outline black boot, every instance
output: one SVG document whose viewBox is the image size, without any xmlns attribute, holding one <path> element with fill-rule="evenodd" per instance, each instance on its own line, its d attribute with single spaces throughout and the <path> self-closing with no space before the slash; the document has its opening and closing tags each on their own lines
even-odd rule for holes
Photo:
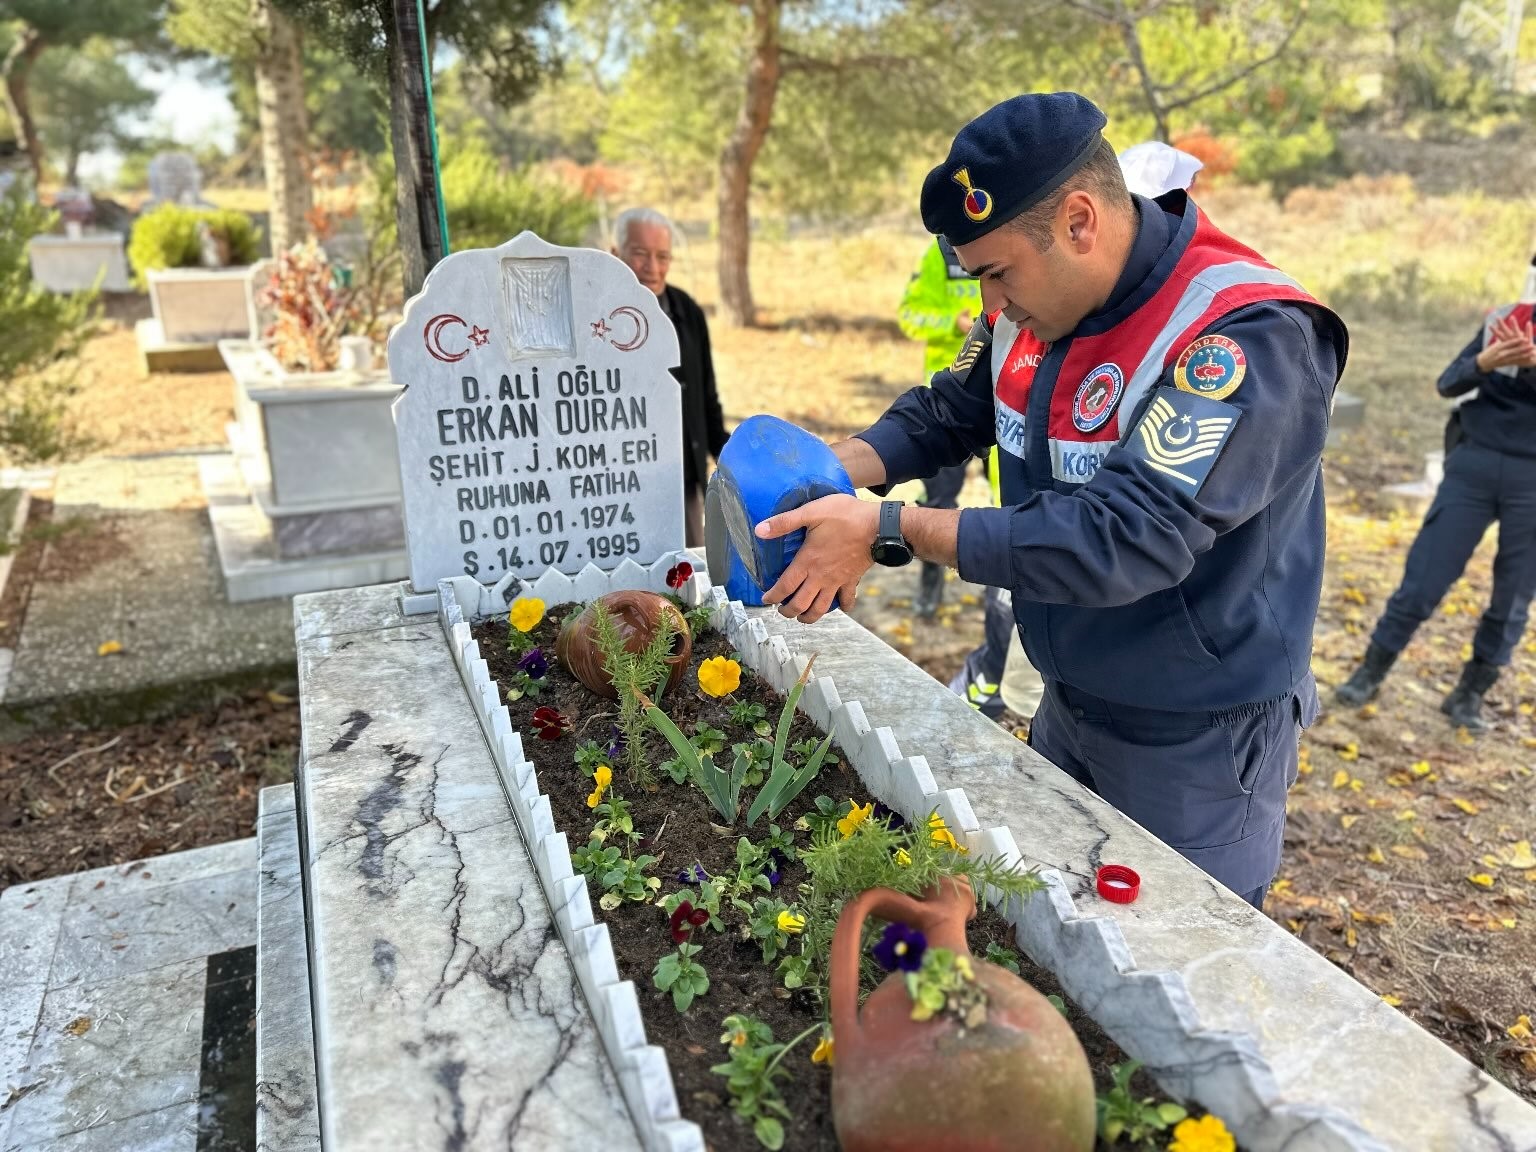
<svg viewBox="0 0 1536 1152">
<path fill-rule="evenodd" d="M 1484 694 L 1494 685 L 1500 674 L 1500 668 L 1475 657 L 1465 665 L 1459 682 L 1441 704 L 1441 711 L 1447 715 L 1454 727 L 1465 728 L 1473 734 L 1487 731 L 1488 725 L 1481 715 Z"/>
<path fill-rule="evenodd" d="M 1375 697 L 1383 680 L 1395 662 L 1398 655 L 1373 642 L 1368 647 L 1363 661 L 1346 682 L 1335 688 L 1335 697 L 1340 703 L 1353 707 L 1362 706 Z"/>
<path fill-rule="evenodd" d="M 941 565 L 923 561 L 920 576 L 920 591 L 915 603 L 915 612 L 918 617 L 925 619 L 933 618 L 942 600 L 945 580 L 945 568 Z"/>
</svg>

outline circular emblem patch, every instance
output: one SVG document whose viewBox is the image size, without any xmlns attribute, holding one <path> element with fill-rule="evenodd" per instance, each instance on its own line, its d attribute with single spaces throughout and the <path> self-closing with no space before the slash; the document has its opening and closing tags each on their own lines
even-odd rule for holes
<svg viewBox="0 0 1536 1152">
<path fill-rule="evenodd" d="M 968 168 L 961 168 L 952 174 L 952 180 L 964 190 L 963 211 L 969 219 L 975 222 L 985 221 L 991 214 L 993 209 L 993 201 L 989 193 L 973 184 Z"/>
<path fill-rule="evenodd" d="M 1124 377 L 1118 366 L 1112 363 L 1106 363 L 1092 369 L 1079 386 L 1073 402 L 1073 423 L 1080 432 L 1092 432 L 1102 427 L 1113 413 L 1124 391 Z"/>
<path fill-rule="evenodd" d="M 1236 341 L 1221 335 L 1208 335 L 1199 338 L 1186 347 L 1176 361 L 1174 376 L 1176 385 L 1179 389 L 1218 400 L 1224 399 L 1237 390 L 1246 373 L 1246 357 Z"/>
</svg>

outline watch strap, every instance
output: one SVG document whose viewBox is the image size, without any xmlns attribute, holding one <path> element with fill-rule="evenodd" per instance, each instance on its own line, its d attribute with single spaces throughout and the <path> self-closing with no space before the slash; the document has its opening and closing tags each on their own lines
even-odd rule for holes
<svg viewBox="0 0 1536 1152">
<path fill-rule="evenodd" d="M 877 541 L 905 542 L 901 530 L 901 511 L 904 505 L 903 501 L 887 500 L 881 503 L 878 526 Z"/>
</svg>

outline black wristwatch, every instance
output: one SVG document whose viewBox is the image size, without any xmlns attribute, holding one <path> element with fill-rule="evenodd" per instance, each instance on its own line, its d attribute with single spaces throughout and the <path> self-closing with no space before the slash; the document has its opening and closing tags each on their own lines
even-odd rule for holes
<svg viewBox="0 0 1536 1152">
<path fill-rule="evenodd" d="M 909 564 L 914 558 L 913 551 L 902 535 L 900 521 L 903 502 L 889 500 L 881 502 L 877 535 L 871 547 L 871 557 L 876 564 L 889 567 L 899 567 Z"/>
</svg>

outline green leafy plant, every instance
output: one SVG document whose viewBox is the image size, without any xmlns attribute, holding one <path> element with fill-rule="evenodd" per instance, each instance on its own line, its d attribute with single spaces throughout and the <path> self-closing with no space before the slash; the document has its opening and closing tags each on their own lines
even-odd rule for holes
<svg viewBox="0 0 1536 1152">
<path fill-rule="evenodd" d="M 767 852 L 744 836 L 737 840 L 735 872 L 718 876 L 717 882 L 724 897 L 743 912 L 750 912 L 751 908 L 744 898 L 758 891 L 771 892 L 772 885 L 764 871 L 770 862 Z"/>
<path fill-rule="evenodd" d="M 128 255 L 140 287 L 146 287 L 146 271 L 198 267 L 202 259 L 202 247 L 198 225 L 205 222 L 217 241 L 226 250 L 229 264 L 234 266 L 249 265 L 258 258 L 259 244 L 256 226 L 249 216 L 233 210 L 193 208 L 166 202 L 141 215 L 133 225 L 128 248 Z"/>
<path fill-rule="evenodd" d="M 815 661 L 813 656 L 787 695 L 780 715 L 772 751 L 772 767 L 767 781 L 760 790 L 748 812 L 747 823 L 750 828 L 765 811 L 771 820 L 776 818 L 786 806 L 799 796 L 820 771 L 832 741 L 830 734 L 825 737 L 803 764 L 797 767 L 785 754 L 797 704 L 809 679 Z"/>
<path fill-rule="evenodd" d="M 596 806 L 595 813 L 599 818 L 593 830 L 593 837 L 605 843 L 612 837 L 620 837 L 633 847 L 642 837 L 635 830 L 629 802 L 616 794 L 610 792 L 606 800 Z"/>
<path fill-rule="evenodd" d="M 763 1147 L 774 1151 L 783 1148 L 784 1135 L 783 1121 L 793 1118 L 774 1080 L 788 1073 L 782 1067 L 783 1058 L 799 1043 L 822 1027 L 817 1023 L 786 1044 L 775 1044 L 770 1026 L 750 1016 L 734 1014 L 725 1019 L 721 1043 L 727 1045 L 728 1060 L 711 1068 L 712 1072 L 725 1078 L 733 1110 L 752 1125 L 755 1137 Z"/>
<path fill-rule="evenodd" d="M 697 891 L 689 888 L 681 889 L 662 898 L 659 902 L 661 908 L 670 915 L 683 905 L 705 910 L 710 915 L 706 925 L 717 933 L 724 931 L 724 923 L 721 917 L 722 894 L 714 882 L 706 880 L 699 884 Z"/>
<path fill-rule="evenodd" d="M 695 732 L 689 743 L 702 755 L 715 755 L 724 750 L 727 744 L 728 738 L 726 733 L 703 722 L 695 724 Z"/>
<path fill-rule="evenodd" d="M 806 985 L 810 975 L 809 961 L 802 955 L 783 956 L 778 965 L 777 972 L 785 988 L 789 990 L 796 990 Z"/>
<path fill-rule="evenodd" d="M 772 730 L 766 720 L 767 710 L 763 704 L 753 701 L 736 701 L 730 705 L 728 712 L 733 723 L 749 728 L 758 736 L 767 737 Z"/>
<path fill-rule="evenodd" d="M 835 832 L 837 823 L 846 815 L 847 806 L 824 795 L 818 795 L 813 802 L 813 810 L 800 817 L 795 827 L 801 827 L 810 833 L 813 841 L 819 836 Z"/>
<path fill-rule="evenodd" d="M 994 941 L 988 941 L 983 959 L 994 965 L 1005 969 L 1016 975 L 1020 972 L 1019 956 L 1016 951 L 998 944 Z"/>
<path fill-rule="evenodd" d="M 74 376 L 77 352 L 94 333 L 98 296 L 95 290 L 67 295 L 51 292 L 32 280 L 28 247 L 32 239 L 53 227 L 57 217 L 25 197 L 19 185 L 0 195 L 0 330 L 5 336 L 0 342 L 0 460 L 13 464 L 53 459 L 89 446 L 70 430 L 65 401 L 78 388 Z"/>
<path fill-rule="evenodd" d="M 753 905 L 745 930 L 747 937 L 757 942 L 765 965 L 771 965 L 789 945 L 792 937 L 800 935 L 806 921 L 800 910 L 777 898 L 759 897 Z"/>
<path fill-rule="evenodd" d="M 680 1013 L 687 1010 L 694 999 L 707 993 L 710 984 L 707 972 L 695 958 L 701 950 L 701 946 L 685 941 L 679 944 L 676 952 L 670 952 L 661 957 L 653 972 L 653 983 L 660 991 L 670 991 L 675 1009 Z"/>
<path fill-rule="evenodd" d="M 960 1020 L 968 1028 L 980 1027 L 986 1020 L 986 994 L 975 981 L 974 972 L 968 957 L 943 948 L 929 948 L 924 951 L 920 969 L 903 974 L 912 1005 L 911 1019 L 920 1021 L 929 1019 L 941 1012 L 946 1012 Z"/>
<path fill-rule="evenodd" d="M 670 673 L 668 662 L 678 635 L 670 613 L 663 612 L 658 615 L 656 629 L 649 643 L 638 654 L 628 651 L 613 617 L 599 599 L 590 606 L 593 613 L 592 637 L 603 659 L 604 667 L 617 692 L 620 709 L 618 724 L 623 740 L 627 771 L 631 781 L 652 792 L 657 787 L 654 774 L 646 762 L 644 744 L 645 714 L 650 704 L 646 697 L 654 692 L 659 698 Z"/>
<path fill-rule="evenodd" d="M 686 778 L 691 780 L 701 789 L 727 825 L 733 825 L 740 813 L 739 795 L 748 765 L 739 759 L 730 771 L 717 768 L 709 755 L 700 753 L 665 712 L 638 691 L 635 695 L 643 709 L 643 716 L 671 745 L 682 765 L 686 767 Z"/>
<path fill-rule="evenodd" d="M 684 615 L 692 634 L 696 638 L 706 635 L 712 630 L 711 615 L 711 609 L 707 606 L 700 606 L 685 611 Z"/>
<path fill-rule="evenodd" d="M 627 859 L 619 847 L 607 846 L 595 833 L 585 848 L 571 854 L 574 870 L 595 880 L 604 890 L 598 902 L 603 909 L 612 910 L 626 901 L 641 903 L 649 901 L 660 887 L 661 879 L 645 873 L 657 860 L 649 854 Z"/>
<path fill-rule="evenodd" d="M 1096 1102 L 1098 1129 L 1101 1137 L 1107 1144 L 1118 1144 L 1123 1136 L 1134 1145 L 1148 1145 L 1155 1135 L 1187 1119 L 1187 1110 L 1172 1101 L 1157 1102 L 1153 1097 L 1136 1098 L 1131 1092 L 1130 1082 L 1142 1065 L 1137 1060 L 1111 1066 L 1113 1086 L 1109 1091 L 1098 1095 Z"/>
<path fill-rule="evenodd" d="M 594 775 L 598 766 L 608 763 L 608 754 L 601 744 L 595 741 L 587 741 L 578 748 L 574 754 L 574 762 L 577 768 L 586 776 L 590 778 Z"/>
</svg>

